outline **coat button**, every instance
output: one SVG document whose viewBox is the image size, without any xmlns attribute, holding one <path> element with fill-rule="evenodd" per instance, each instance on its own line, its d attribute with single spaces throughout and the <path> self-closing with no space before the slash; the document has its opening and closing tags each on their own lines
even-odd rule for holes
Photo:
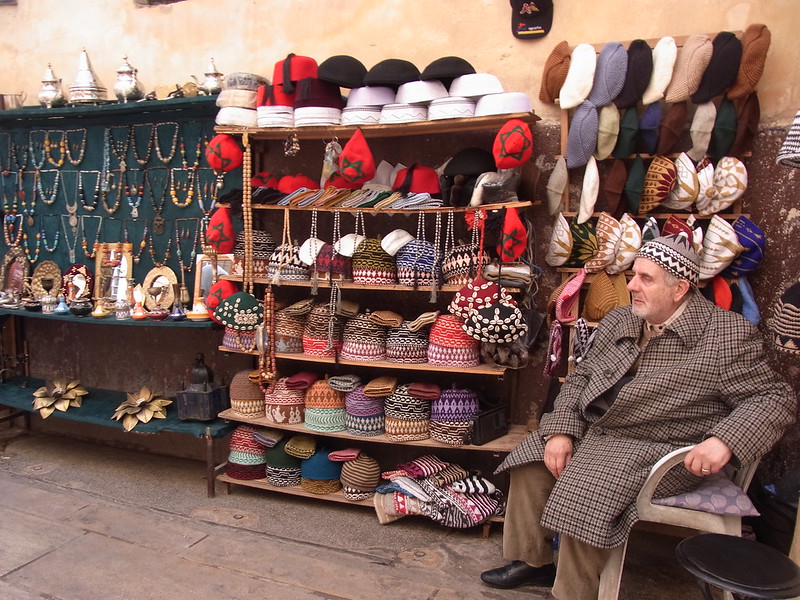
<svg viewBox="0 0 800 600">
<path fill-rule="evenodd" d="M 595 427 L 593 428 L 594 432 L 598 435 L 605 435 L 606 432 L 605 432 L 604 428 L 600 427 Z"/>
<path fill-rule="evenodd" d="M 612 371 L 609 369 L 607 369 L 603 371 L 604 375 L 608 378 L 611 378 L 612 374 Z"/>
</svg>

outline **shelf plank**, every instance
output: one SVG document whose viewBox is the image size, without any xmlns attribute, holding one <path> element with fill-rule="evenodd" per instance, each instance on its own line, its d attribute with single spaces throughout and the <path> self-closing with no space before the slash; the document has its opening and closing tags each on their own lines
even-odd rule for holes
<svg viewBox="0 0 800 600">
<path fill-rule="evenodd" d="M 411 364 L 406 364 L 383 361 L 376 361 L 370 362 L 346 360 L 340 358 L 337 362 L 333 357 L 311 356 L 301 353 L 276 353 L 275 358 L 296 361 L 322 363 L 361 367 L 373 367 L 389 369 L 454 373 L 484 375 L 490 375 L 498 377 L 502 377 L 506 371 L 506 367 L 481 364 L 475 367 L 446 367 L 431 365 L 427 363 Z M 258 352 L 254 350 L 250 351 L 229 348 L 219 345 L 218 349 L 223 352 L 258 356 Z"/>
<path fill-rule="evenodd" d="M 717 213 L 706 215 L 701 215 L 696 213 L 680 212 L 661 213 L 651 212 L 651 213 L 632 215 L 635 218 L 645 219 L 652 217 L 659 219 L 667 219 L 672 216 L 685 220 L 692 216 L 697 220 L 710 220 L 715 214 L 724 219 L 729 220 L 734 220 L 740 216 L 750 218 L 750 213 Z M 578 215 L 578 211 L 561 211 L 565 218 L 571 218 Z M 599 212 L 593 212 L 590 218 L 597 218 L 602 214 Z"/>
<path fill-rule="evenodd" d="M 376 291 L 392 291 L 426 293 L 430 293 L 430 287 L 422 286 L 415 288 L 415 287 L 396 284 L 392 285 L 373 285 L 361 284 L 350 281 L 336 281 L 339 289 L 352 289 Z M 297 287 L 310 288 L 312 284 L 310 281 L 279 281 L 277 287 Z M 464 285 L 445 284 L 436 289 L 439 292 L 458 292 Z M 219 276 L 219 279 L 241 283 L 243 280 L 243 276 L 233 275 L 226 275 L 224 276 Z M 272 285 L 271 280 L 262 278 L 254 277 L 253 283 L 257 284 Z M 331 284 L 327 281 L 319 281 L 317 287 L 323 289 L 331 288 Z M 513 289 L 507 289 L 511 294 L 519 290 Z"/>
<path fill-rule="evenodd" d="M 360 211 L 366 214 L 399 214 L 414 216 L 420 213 L 444 213 L 448 212 L 461 213 L 480 210 L 492 211 L 510 207 L 523 208 L 533 206 L 535 202 L 527 201 L 512 202 L 491 204 L 477 206 L 457 207 L 445 207 L 417 209 L 413 208 L 405 209 L 372 208 L 368 207 L 316 206 L 296 206 L 257 204 L 252 205 L 252 210 L 275 210 L 306 211 L 316 210 L 320 212 L 342 212 L 354 214 Z"/>
<path fill-rule="evenodd" d="M 514 449 L 528 433 L 524 425 L 511 425 L 508 434 L 479 446 L 470 444 L 459 446 L 452 446 L 432 439 L 398 442 L 390 439 L 384 434 L 369 437 L 352 434 L 346 431 L 332 432 L 320 432 L 309 429 L 303 424 L 276 424 L 264 418 L 246 418 L 236 413 L 231 408 L 219 413 L 219 418 L 244 423 L 250 425 L 290 431 L 307 434 L 361 442 L 376 443 L 429 448 L 439 448 L 488 452 L 507 453 Z"/>
<path fill-rule="evenodd" d="M 360 129 L 368 139 L 474 131 L 500 128 L 510 119 L 520 119 L 532 125 L 541 119 L 533 111 L 527 112 L 485 116 L 392 124 L 362 125 L 345 126 L 341 125 L 284 128 L 280 127 L 253 128 L 228 126 L 215 126 L 215 132 L 231 134 L 246 134 L 253 139 L 264 140 L 283 140 L 292 133 L 300 139 L 324 139 L 333 136 L 348 138 Z"/>
<path fill-rule="evenodd" d="M 79 317 L 71 314 L 67 315 L 60 315 L 29 311 L 22 309 L 6 309 L 0 308 L 0 316 L 6 315 L 27 318 L 45 319 L 77 323 L 120 326 L 168 327 L 173 328 L 222 328 L 218 324 L 209 319 L 204 321 L 195 321 L 188 319 L 181 321 L 154 321 L 149 319 L 141 320 L 130 319 L 118 320 L 111 316 L 103 318 L 96 318 L 89 316 Z"/>
</svg>

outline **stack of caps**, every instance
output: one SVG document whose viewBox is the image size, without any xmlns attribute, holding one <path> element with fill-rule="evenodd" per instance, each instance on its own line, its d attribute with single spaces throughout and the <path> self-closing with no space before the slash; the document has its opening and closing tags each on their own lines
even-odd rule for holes
<svg viewBox="0 0 800 600">
<path fill-rule="evenodd" d="M 342 110 L 341 125 L 380 124 L 382 106 L 395 103 L 395 92 L 392 88 L 384 86 L 366 86 L 351 90 L 347 100 L 346 107 Z"/>
<path fill-rule="evenodd" d="M 321 278 L 328 278 L 332 280 L 352 280 L 352 268 L 351 257 L 336 253 L 332 245 L 325 243 L 320 250 L 317 256 L 315 264 L 318 276 Z"/>
<path fill-rule="evenodd" d="M 295 434 L 289 438 L 284 448 L 285 452 L 291 456 L 302 459 L 310 458 L 316 452 L 316 440 L 313 436 L 305 434 Z"/>
<path fill-rule="evenodd" d="M 334 432 L 346 430 L 345 393 L 331 388 L 327 378 L 314 382 L 306 392 L 305 397 L 305 426 L 312 431 L 327 432 Z"/>
<path fill-rule="evenodd" d="M 396 387 L 394 393 L 386 397 L 384 401 L 385 413 L 385 431 L 388 438 L 394 441 L 411 441 L 428 439 L 431 435 L 429 430 L 431 411 L 431 403 L 427 400 L 409 395 L 408 384 L 403 384 Z"/>
<path fill-rule="evenodd" d="M 429 342 L 427 329 L 421 328 L 415 331 L 411 331 L 408 321 L 404 321 L 399 327 L 389 327 L 386 336 L 386 361 L 402 364 L 423 364 L 427 362 L 427 355 Z"/>
<path fill-rule="evenodd" d="M 270 255 L 267 273 L 267 277 L 272 280 L 277 276 L 278 281 L 310 281 L 310 271 L 309 266 L 305 264 L 300 260 L 299 253 L 299 245 L 295 243 L 279 245 Z"/>
<path fill-rule="evenodd" d="M 285 449 L 288 439 L 284 438 L 266 452 L 266 460 L 265 471 L 268 482 L 272 485 L 278 487 L 285 487 L 296 486 L 300 484 L 301 470 L 301 460 L 286 453 Z"/>
<path fill-rule="evenodd" d="M 473 420 L 479 411 L 479 402 L 477 394 L 473 391 L 468 389 L 446 389 L 441 391 L 439 398 L 431 402 L 431 416 L 430 431 L 432 439 L 454 446 L 461 446 L 468 440 Z"/>
<path fill-rule="evenodd" d="M 452 248 L 446 255 L 442 264 L 442 273 L 445 283 L 453 285 L 465 285 L 479 275 L 479 264 L 487 264 L 490 262 L 488 253 L 484 251 L 483 256 L 483 260 L 479 262 L 479 246 L 476 242 L 467 244 L 461 244 Z"/>
<path fill-rule="evenodd" d="M 229 392 L 231 406 L 231 410 L 235 413 L 247 418 L 255 418 L 264 416 L 264 392 L 260 389 L 259 385 L 250 379 L 251 371 L 238 371 L 231 380 Z"/>
<path fill-rule="evenodd" d="M 300 81 L 294 102 L 294 123 L 296 127 L 309 126 L 340 125 L 344 103 L 337 84 L 317 78 L 305 78 Z"/>
<path fill-rule="evenodd" d="M 216 124 L 226 126 L 257 127 L 257 89 L 270 83 L 266 78 L 250 73 L 240 73 L 230 73 L 225 77 L 224 88 L 217 96 L 216 104 L 220 109 L 215 119 Z"/>
<path fill-rule="evenodd" d="M 275 312 L 275 351 L 281 353 L 303 353 L 303 334 L 306 322 L 306 315 L 292 315 L 287 313 L 285 309 Z"/>
<path fill-rule="evenodd" d="M 342 347 L 340 355 L 341 359 L 367 362 L 384 360 L 386 356 L 386 328 L 370 320 L 369 314 L 361 313 L 347 320 L 344 326 Z"/>
<path fill-rule="evenodd" d="M 478 116 L 508 112 L 519 112 L 520 106 L 528 106 L 527 111 L 530 111 L 530 102 L 526 94 L 516 93 L 506 93 L 497 77 L 487 73 L 469 73 L 454 79 L 449 90 L 451 100 L 457 99 L 461 100 L 460 111 L 464 113 L 472 112 L 462 116 Z M 450 110 L 456 109 L 456 104 L 441 107 Z M 440 108 L 436 101 L 430 107 L 436 111 Z M 484 109 L 480 108 L 486 102 L 483 98 L 490 98 Z M 437 112 L 434 116 L 440 119 Z"/>
<path fill-rule="evenodd" d="M 225 473 L 232 478 L 244 480 L 251 480 L 263 478 L 264 474 L 264 466 L 266 462 L 265 449 L 253 439 L 253 434 L 256 430 L 252 427 L 243 425 L 236 428 L 230 438 L 230 450 Z"/>
<path fill-rule="evenodd" d="M 447 56 L 435 60 L 428 65 L 420 75 L 420 80 L 425 82 L 436 81 L 440 82 L 447 88 L 452 88 L 452 84 L 455 79 L 464 75 L 474 74 L 475 70 L 470 63 L 462 58 L 453 56 Z M 447 95 L 431 99 L 428 106 L 428 118 L 432 120 L 470 117 L 474 115 L 475 101 L 464 97 L 456 96 L 451 90 Z"/>
<path fill-rule="evenodd" d="M 314 58 L 290 54 L 283 60 L 275 63 L 273 73 L 273 85 L 260 88 L 257 100 L 257 123 L 259 127 L 294 127 L 294 104 L 297 84 L 301 79 L 317 77 L 318 66 Z"/>
<path fill-rule="evenodd" d="M 387 59 L 378 63 L 368 71 L 364 78 L 364 85 L 369 86 L 389 87 L 394 91 L 399 91 L 400 87 L 407 83 L 419 80 L 420 73 L 417 67 L 407 60 L 397 59 Z M 382 104 L 379 122 L 384 124 L 393 123 L 404 123 L 418 121 L 423 121 L 427 119 L 427 107 L 423 105 L 417 105 L 401 102 L 396 96 L 391 102 Z"/>
<path fill-rule="evenodd" d="M 480 362 L 480 342 L 467 334 L 463 329 L 464 319 L 453 315 L 440 315 L 431 328 L 429 339 L 428 358 L 428 363 L 437 366 L 466 368 L 478 366 Z"/>
<path fill-rule="evenodd" d="M 381 240 L 374 238 L 367 238 L 358 245 L 352 257 L 353 282 L 368 285 L 391 285 L 397 283 L 397 278 L 395 258 L 386 252 L 381 245 Z"/>
<path fill-rule="evenodd" d="M 269 260 L 275 248 L 275 243 L 273 237 L 269 232 L 258 230 L 252 230 L 252 236 L 253 250 L 252 255 L 253 261 L 254 277 L 266 277 L 269 269 Z M 243 265 L 244 259 L 244 231 L 241 231 L 236 234 L 234 246 L 234 259 L 235 263 Z"/>
<path fill-rule="evenodd" d="M 302 337 L 303 352 L 310 356 L 333 357 L 341 348 L 342 324 L 340 319 L 331 312 L 330 304 L 316 304 L 308 315 Z"/>
<path fill-rule="evenodd" d="M 402 285 L 415 287 L 419 285 L 428 286 L 438 282 L 441 271 L 441 260 L 433 244 L 424 240 L 414 239 L 399 249 L 395 255 L 398 281 Z"/>
<path fill-rule="evenodd" d="M 337 461 L 331 461 L 329 457 L 330 451 L 321 447 L 310 457 L 301 462 L 301 480 L 300 484 L 303 489 L 311 493 L 322 495 L 335 493 L 343 488 L 340 480 L 342 463 Z"/>
<path fill-rule="evenodd" d="M 286 382 L 288 378 L 284 377 L 277 380 L 273 386 L 265 393 L 265 420 L 278 424 L 298 424 L 303 422 L 304 418 L 304 396 L 305 390 L 295 389 L 290 389 Z"/>
<path fill-rule="evenodd" d="M 340 478 L 343 494 L 349 501 L 361 501 L 373 496 L 376 488 L 380 481 L 380 466 L 376 460 L 364 454 L 360 453 L 355 459 L 345 461 L 342 465 Z"/>
<path fill-rule="evenodd" d="M 362 385 L 347 393 L 345 397 L 346 415 L 346 424 L 348 432 L 354 435 L 369 437 L 376 436 L 384 433 L 385 419 L 383 397 L 369 397 L 364 392 L 364 386 Z"/>
</svg>

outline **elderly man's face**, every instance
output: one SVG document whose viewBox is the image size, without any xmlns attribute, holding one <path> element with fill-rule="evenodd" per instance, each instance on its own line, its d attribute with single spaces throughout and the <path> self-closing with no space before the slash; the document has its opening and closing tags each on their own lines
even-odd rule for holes
<svg viewBox="0 0 800 600">
<path fill-rule="evenodd" d="M 632 309 L 634 314 L 652 324 L 660 324 L 667 320 L 681 304 L 690 286 L 688 282 L 681 278 L 676 285 L 668 285 L 666 281 L 667 271 L 650 259 L 644 257 L 640 257 L 635 260 L 632 270 L 634 275 L 627 286 L 632 295 Z"/>
</svg>

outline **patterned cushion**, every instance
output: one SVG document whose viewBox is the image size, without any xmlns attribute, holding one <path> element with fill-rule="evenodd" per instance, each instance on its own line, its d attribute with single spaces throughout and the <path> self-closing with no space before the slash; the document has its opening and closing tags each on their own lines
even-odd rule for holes
<svg viewBox="0 0 800 600">
<path fill-rule="evenodd" d="M 680 495 L 663 498 L 654 498 L 652 502 L 657 505 L 670 506 L 724 515 L 749 516 L 760 516 L 747 494 L 721 473 L 704 478 L 694 490 Z"/>
</svg>

